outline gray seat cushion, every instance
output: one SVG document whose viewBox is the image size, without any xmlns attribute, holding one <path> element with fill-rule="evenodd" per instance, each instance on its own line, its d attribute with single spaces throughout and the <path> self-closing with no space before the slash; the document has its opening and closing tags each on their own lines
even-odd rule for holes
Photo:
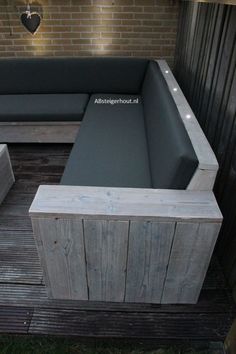
<svg viewBox="0 0 236 354">
<path fill-rule="evenodd" d="M 151 182 L 148 155 L 142 104 L 139 96 L 117 95 L 101 95 L 97 94 L 91 96 L 77 139 L 74 145 L 61 180 L 61 184 L 68 185 L 78 185 L 116 187 L 126 187 L 151 188 Z M 139 98 L 139 104 L 96 104 L 95 100 L 100 98 L 105 99 L 111 97 L 112 99 L 123 98 L 121 99 Z"/>
<path fill-rule="evenodd" d="M 32 94 L 30 95 L 26 94 L 24 95 L 0 95 L 0 121 L 8 122 L 29 121 L 76 121 L 82 119 L 89 96 L 88 94 Z"/>
<path fill-rule="evenodd" d="M 156 62 L 150 62 L 144 81 L 142 91 L 146 127 L 149 151 L 151 172 L 152 184 L 153 188 L 181 189 L 185 189 L 190 181 L 198 165 L 198 161 L 190 140 L 174 102 L 170 94 L 166 83 Z"/>
<path fill-rule="evenodd" d="M 95 93 L 99 92 L 108 93 L 122 93 L 139 94 L 147 65 L 149 60 L 140 58 L 89 57 L 87 58 L 27 58 L 5 59 L 0 59 L 0 94 L 65 93 Z"/>
</svg>

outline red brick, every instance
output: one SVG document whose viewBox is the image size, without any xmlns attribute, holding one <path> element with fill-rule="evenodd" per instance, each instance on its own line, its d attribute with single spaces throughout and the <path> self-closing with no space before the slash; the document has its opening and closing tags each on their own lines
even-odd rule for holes
<svg viewBox="0 0 236 354">
<path fill-rule="evenodd" d="M 14 0 L 14 6 L 6 6 L 6 0 L 0 0 L 0 57 L 67 56 L 87 56 L 108 55 L 121 56 L 160 57 L 167 58 L 169 62 L 173 64 L 179 7 L 179 2 L 173 5 L 171 0 L 71 0 L 67 3 L 63 0 L 43 0 L 42 7 L 32 5 L 32 9 L 42 13 L 42 24 L 35 36 L 30 35 L 20 23 L 19 15 L 26 7 L 22 0 Z"/>
</svg>

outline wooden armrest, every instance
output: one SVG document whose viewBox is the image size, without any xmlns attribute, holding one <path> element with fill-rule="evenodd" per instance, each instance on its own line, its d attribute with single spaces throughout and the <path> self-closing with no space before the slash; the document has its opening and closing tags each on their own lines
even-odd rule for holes
<svg viewBox="0 0 236 354">
<path fill-rule="evenodd" d="M 144 217 L 150 220 L 157 221 L 161 219 L 168 221 L 177 220 L 221 222 L 222 216 L 212 191 L 171 190 L 157 189 L 116 188 L 104 187 L 89 187 L 54 185 L 41 185 L 38 190 L 29 211 L 31 216 L 37 217 L 58 215 L 62 217 L 67 216 L 79 216 L 82 218 L 89 218 L 98 219 L 104 216 L 108 219 L 133 220 Z"/>
</svg>

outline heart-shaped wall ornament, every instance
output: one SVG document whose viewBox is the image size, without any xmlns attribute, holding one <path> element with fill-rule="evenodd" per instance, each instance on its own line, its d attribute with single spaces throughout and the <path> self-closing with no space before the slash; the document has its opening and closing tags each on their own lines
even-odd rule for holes
<svg viewBox="0 0 236 354">
<path fill-rule="evenodd" d="M 36 33 L 39 27 L 41 22 L 41 18 L 39 14 L 36 12 L 31 12 L 29 6 L 28 6 L 26 11 L 21 14 L 21 21 L 24 27 L 33 35 Z"/>
</svg>

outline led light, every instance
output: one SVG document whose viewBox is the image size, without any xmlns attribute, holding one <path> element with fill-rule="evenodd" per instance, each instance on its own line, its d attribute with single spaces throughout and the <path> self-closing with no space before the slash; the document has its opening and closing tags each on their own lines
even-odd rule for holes
<svg viewBox="0 0 236 354">
<path fill-rule="evenodd" d="M 176 87 L 172 89 L 174 90 L 172 91 L 175 91 L 176 93 L 177 89 Z"/>
<path fill-rule="evenodd" d="M 190 119 L 191 117 L 190 113 L 189 115 L 188 113 L 186 116 L 187 119 Z"/>
<path fill-rule="evenodd" d="M 165 70 L 165 73 L 168 74 L 170 72 L 167 70 Z"/>
</svg>

